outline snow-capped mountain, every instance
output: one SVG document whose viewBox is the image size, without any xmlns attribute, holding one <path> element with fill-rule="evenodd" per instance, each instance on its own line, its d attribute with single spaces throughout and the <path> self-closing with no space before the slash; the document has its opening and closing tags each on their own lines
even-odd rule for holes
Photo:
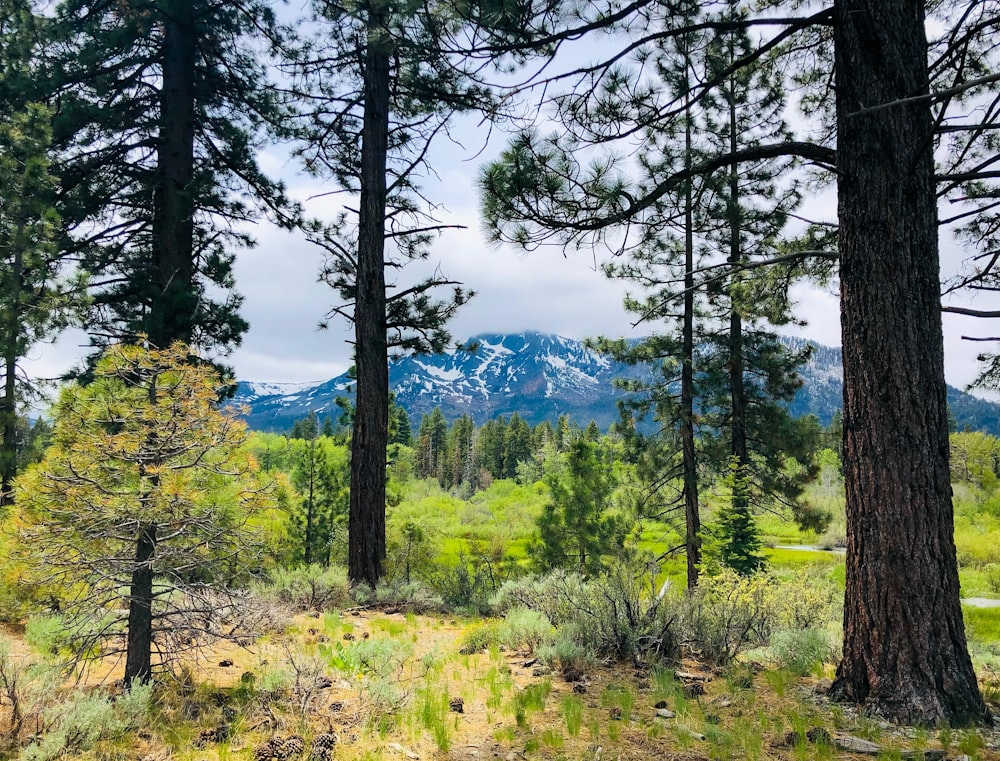
<svg viewBox="0 0 1000 761">
<path fill-rule="evenodd" d="M 612 386 L 613 378 L 636 375 L 637 370 L 593 352 L 574 340 L 546 333 L 488 334 L 469 339 L 477 347 L 472 351 L 453 351 L 437 355 L 400 358 L 390 364 L 390 384 L 398 401 L 415 420 L 438 406 L 449 420 L 468 413 L 478 425 L 498 415 L 517 413 L 533 424 L 567 414 L 582 425 L 594 419 L 603 429 L 617 418 L 616 400 L 621 393 Z M 353 395 L 353 381 L 345 375 L 315 384 L 239 383 L 233 402 L 249 407 L 248 422 L 256 429 L 282 431 L 314 410 L 320 417 L 339 414 L 334 399 Z M 841 406 L 842 370 L 839 350 L 814 344 L 811 361 L 802 369 L 804 384 L 790 407 L 795 415 L 815 414 L 825 426 Z M 1000 406 L 949 387 L 949 403 L 959 426 L 1000 434 Z M 791 348 L 801 348 L 802 339 L 785 339 Z"/>
</svg>

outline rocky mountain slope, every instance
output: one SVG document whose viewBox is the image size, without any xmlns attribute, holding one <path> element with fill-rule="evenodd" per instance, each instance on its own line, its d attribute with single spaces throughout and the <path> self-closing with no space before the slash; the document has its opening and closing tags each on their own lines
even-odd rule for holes
<svg viewBox="0 0 1000 761">
<path fill-rule="evenodd" d="M 399 401 L 415 420 L 439 405 L 449 420 L 468 413 L 479 424 L 498 415 L 517 413 L 533 424 L 567 413 L 583 425 L 593 419 L 603 428 L 618 418 L 615 402 L 621 393 L 612 387 L 613 378 L 636 374 L 636 370 L 591 351 L 577 341 L 554 335 L 538 333 L 486 334 L 470 340 L 479 345 L 475 351 L 402 358 L 390 364 L 390 384 Z M 250 408 L 246 419 L 254 429 L 282 431 L 314 410 L 318 415 L 337 414 L 333 399 L 352 394 L 352 380 L 344 375 L 323 382 L 300 384 L 239 382 L 234 401 Z M 814 345 L 811 361 L 802 370 L 804 383 L 790 407 L 795 415 L 815 414 L 825 426 L 841 406 L 842 370 L 839 349 Z M 949 402 L 958 426 L 1000 434 L 1000 406 L 949 387 Z M 802 339 L 788 338 L 789 346 L 800 347 Z"/>
</svg>

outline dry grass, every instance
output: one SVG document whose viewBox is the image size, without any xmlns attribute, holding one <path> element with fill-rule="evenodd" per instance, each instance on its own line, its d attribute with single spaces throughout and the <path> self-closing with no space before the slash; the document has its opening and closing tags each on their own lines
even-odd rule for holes
<svg viewBox="0 0 1000 761">
<path fill-rule="evenodd" d="M 184 680 L 163 685 L 153 722 L 123 743 L 103 745 L 74 758 L 198 761 L 249 760 L 272 737 L 302 736 L 306 752 L 292 758 L 308 758 L 310 742 L 322 732 L 337 736 L 332 758 L 405 761 L 411 758 L 474 761 L 478 759 L 696 760 L 707 759 L 864 759 L 806 739 L 811 730 L 852 734 L 874 740 L 886 749 L 883 758 L 898 758 L 903 750 L 941 749 L 943 740 L 952 758 L 1000 759 L 1000 752 L 986 748 L 999 738 L 981 733 L 900 730 L 827 704 L 815 688 L 823 682 L 776 671 L 758 671 L 738 665 L 728 673 L 712 672 L 691 661 L 678 669 L 704 679 L 674 679 L 672 670 L 660 672 L 621 666 L 594 666 L 570 683 L 560 673 L 549 673 L 529 652 L 460 653 L 461 640 L 471 623 L 451 619 L 360 611 L 339 616 L 296 617 L 285 634 L 264 639 L 248 651 L 228 646 L 204 654 L 200 662 L 189 663 Z M 87 679 L 114 677 L 114 672 L 94 670 Z M 460 697 L 461 714 L 448 704 Z M 672 712 L 672 717 L 657 717 L 657 710 Z M 351 660 L 363 650 L 368 660 Z M 221 727 L 220 737 L 205 737 Z"/>
</svg>

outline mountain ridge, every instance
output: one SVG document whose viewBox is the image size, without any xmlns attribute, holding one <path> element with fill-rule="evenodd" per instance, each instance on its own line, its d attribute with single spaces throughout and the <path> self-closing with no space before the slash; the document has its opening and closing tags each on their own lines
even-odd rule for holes
<svg viewBox="0 0 1000 761">
<path fill-rule="evenodd" d="M 566 414 L 582 424 L 595 420 L 603 429 L 618 418 L 616 402 L 623 394 L 611 384 L 615 377 L 634 377 L 642 371 L 592 351 L 574 339 L 537 332 L 509 334 L 485 333 L 468 340 L 477 347 L 474 351 L 449 351 L 441 354 L 402 357 L 390 363 L 390 385 L 398 401 L 415 420 L 438 406 L 449 421 L 468 413 L 478 425 L 497 416 L 517 413 L 533 425 Z M 240 380 L 232 402 L 250 409 L 245 417 L 251 428 L 282 432 L 313 411 L 321 417 L 340 414 L 334 399 L 352 396 L 353 379 L 346 374 L 314 383 L 275 383 Z M 824 426 L 841 407 L 843 374 L 839 350 L 799 338 L 782 338 L 792 350 L 812 345 L 812 356 L 802 369 L 803 385 L 789 406 L 793 415 L 815 414 Z M 1000 405 L 948 386 L 948 401 L 958 426 L 1000 435 Z"/>
</svg>

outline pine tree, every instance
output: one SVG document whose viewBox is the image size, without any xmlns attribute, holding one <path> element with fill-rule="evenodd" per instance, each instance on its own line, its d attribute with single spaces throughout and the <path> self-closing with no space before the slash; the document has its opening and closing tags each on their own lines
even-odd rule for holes
<svg viewBox="0 0 1000 761">
<path fill-rule="evenodd" d="M 781 72 L 805 88 L 800 103 L 816 120 L 817 131 L 703 158 L 690 170 L 669 171 L 648 187 L 636 188 L 618 173 L 614 158 L 595 158 L 586 148 L 630 141 L 637 127 L 665 128 L 686 109 L 668 98 L 630 122 L 614 119 L 614 133 L 591 135 L 581 118 L 598 85 L 618 75 L 618 90 L 632 99 L 638 78 L 621 75 L 619 50 L 602 64 L 571 72 L 579 86 L 575 92 L 555 99 L 564 129 L 550 140 L 531 132 L 517 136 L 502 158 L 483 173 L 484 209 L 496 235 L 529 247 L 551 237 L 581 247 L 621 240 L 621 229 L 642 226 L 661 200 L 693 175 L 785 157 L 804 159 L 837 183 L 839 215 L 835 255 L 838 260 L 844 361 L 844 464 L 848 525 L 844 655 L 831 694 L 901 721 L 957 725 L 988 720 L 969 657 L 960 605 L 948 460 L 936 194 L 969 182 L 995 180 L 995 170 L 969 150 L 972 165 L 935 173 L 935 138 L 952 127 L 982 148 L 995 136 L 996 112 L 954 123 L 953 94 L 995 88 L 995 77 L 968 78 L 984 60 L 996 61 L 995 19 L 989 4 L 975 3 L 953 15 L 948 8 L 895 0 L 835 0 L 831 8 L 813 9 L 791 3 L 780 20 L 769 9 L 735 24 L 717 24 L 718 30 L 753 29 L 754 48 L 730 68 L 735 75 L 774 50 L 789 64 Z M 624 19 L 650 44 L 689 32 L 670 4 L 653 3 Z M 939 10 L 944 30 L 928 64 L 928 17 Z M 782 260 L 833 260 L 833 250 L 789 249 Z M 725 83 L 720 78 L 700 84 L 705 94 Z M 647 59 L 627 38 L 639 63 Z"/>
<path fill-rule="evenodd" d="M 539 566 L 544 570 L 566 567 L 590 574 L 599 573 L 604 564 L 604 556 L 621 552 L 627 531 L 626 521 L 610 511 L 614 483 L 606 463 L 600 457 L 597 445 L 582 439 L 573 443 L 567 453 L 558 458 L 559 463 L 547 472 L 544 479 L 551 496 L 537 520 L 539 534 L 538 541 L 531 550 Z"/>
<path fill-rule="evenodd" d="M 267 84 L 267 39 L 278 35 L 273 13 L 265 0 L 156 0 L 152 2 L 66 0 L 58 8 L 50 51 L 52 87 L 59 105 L 53 131 L 61 193 L 59 207 L 71 244 L 92 276 L 92 299 L 87 325 L 94 346 L 145 336 L 155 346 L 166 347 L 176 340 L 223 354 L 237 345 L 247 325 L 238 313 L 241 299 L 235 292 L 231 269 L 235 251 L 254 244 L 243 223 L 257 218 L 261 210 L 272 210 L 288 222 L 294 213 L 278 184 L 265 177 L 256 163 L 254 148 L 268 126 L 280 123 L 283 111 Z"/>
<path fill-rule="evenodd" d="M 190 364 L 191 348 L 178 344 L 162 351 L 122 345 L 109 349 L 96 366 L 93 383 L 65 387 L 55 408 L 53 443 L 42 461 L 16 480 L 17 503 L 24 512 L 23 544 L 32 548 L 31 561 L 49 581 L 61 583 L 68 592 L 64 605 L 70 636 L 80 658 L 125 653 L 125 684 L 149 681 L 153 668 L 153 642 L 164 658 L 175 656 L 186 640 L 224 631 L 218 624 L 209 625 L 222 597 L 239 577 L 255 567 L 259 542 L 247 524 L 251 515 L 274 504 L 268 487 L 256 478 L 254 462 L 244 448 L 245 424 L 215 407 L 221 378 L 206 364 Z"/>
<path fill-rule="evenodd" d="M 404 287 L 386 281 L 386 269 L 399 270 L 407 261 L 426 258 L 431 240 L 448 226 L 437 219 L 416 184 L 430 141 L 445 128 L 453 112 L 489 105 L 485 91 L 467 78 L 451 53 L 453 35 L 463 25 L 452 4 L 362 2 L 353 4 L 314 0 L 312 21 L 318 33 L 304 46 L 294 67 L 295 92 L 307 94 L 311 106 L 300 121 L 301 155 L 307 167 L 337 187 L 360 196 L 356 213 L 344 211 L 331 221 L 314 221 L 307 226 L 307 235 L 329 255 L 322 274 L 344 303 L 331 309 L 330 316 L 342 316 L 354 324 L 357 379 L 356 413 L 353 438 L 349 568 L 350 579 L 377 585 L 385 556 L 385 498 L 389 352 L 440 351 L 452 341 L 445 323 L 471 295 L 439 274 Z M 434 290 L 451 285 L 451 294 L 437 301 Z"/>
<path fill-rule="evenodd" d="M 74 307 L 82 304 L 82 281 L 70 282 L 64 255 L 57 246 L 59 218 L 56 208 L 56 180 L 50 169 L 51 110 L 32 99 L 40 94 L 35 90 L 40 68 L 34 63 L 40 53 L 38 42 L 43 23 L 32 14 L 30 3 L 19 0 L 0 1 L 0 315 L 2 395 L 0 402 L 0 426 L 3 432 L 0 453 L 0 506 L 12 502 L 11 483 L 17 471 L 21 446 L 19 435 L 21 405 L 36 396 L 39 389 L 19 369 L 19 363 L 38 341 L 53 339 L 73 315 Z"/>
</svg>

